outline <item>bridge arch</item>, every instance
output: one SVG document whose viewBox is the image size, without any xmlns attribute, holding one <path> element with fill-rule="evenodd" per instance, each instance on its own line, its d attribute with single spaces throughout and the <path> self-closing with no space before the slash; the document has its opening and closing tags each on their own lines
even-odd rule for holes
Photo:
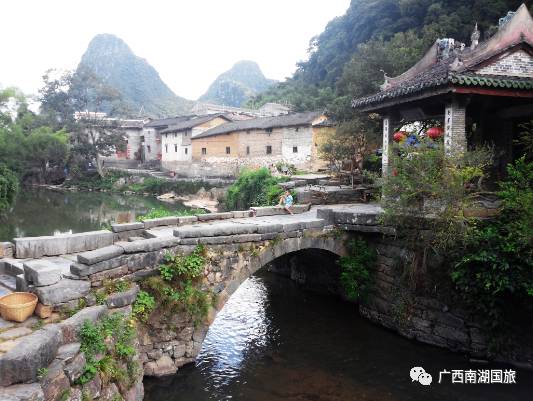
<svg viewBox="0 0 533 401">
<path fill-rule="evenodd" d="M 303 236 L 276 240 L 272 240 L 259 250 L 257 255 L 248 255 L 244 253 L 236 260 L 231 264 L 235 272 L 226 284 L 224 290 L 218 294 L 215 310 L 208 319 L 208 326 L 212 323 L 216 315 L 223 307 L 229 298 L 239 287 L 243 282 L 254 274 L 259 270 L 276 260 L 288 255 L 310 250 L 324 251 L 338 257 L 346 256 L 347 252 L 345 244 L 347 237 L 346 233 L 337 236 L 331 235 L 306 236 L 305 231 Z"/>
</svg>

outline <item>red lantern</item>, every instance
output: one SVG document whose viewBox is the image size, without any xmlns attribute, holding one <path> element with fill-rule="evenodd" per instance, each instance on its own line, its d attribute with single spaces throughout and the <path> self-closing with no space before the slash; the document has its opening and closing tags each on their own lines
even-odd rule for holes
<svg viewBox="0 0 533 401">
<path fill-rule="evenodd" d="M 398 143 L 405 139 L 408 135 L 408 133 L 404 131 L 399 131 L 393 134 L 393 140 Z"/>
<path fill-rule="evenodd" d="M 397 169 L 393 169 L 392 172 L 392 176 L 397 177 L 399 174 Z"/>
<path fill-rule="evenodd" d="M 426 135 L 430 138 L 434 140 L 435 140 L 443 136 L 444 132 L 443 128 L 439 127 L 432 127 L 427 130 Z"/>
</svg>

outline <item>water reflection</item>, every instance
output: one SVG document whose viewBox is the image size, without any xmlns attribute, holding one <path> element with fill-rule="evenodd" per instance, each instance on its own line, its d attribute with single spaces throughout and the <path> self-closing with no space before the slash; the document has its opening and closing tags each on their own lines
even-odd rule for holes
<svg viewBox="0 0 533 401">
<path fill-rule="evenodd" d="M 61 192 L 44 189 L 23 188 L 20 192 L 12 209 L 0 218 L 0 241 L 8 241 L 17 237 L 51 235 L 70 232 L 75 233 L 100 229 L 102 225 L 114 222 L 121 223 L 134 221 L 137 215 L 145 213 L 152 208 L 179 209 L 186 208 L 181 204 L 168 204 L 151 197 L 94 192 Z"/>
<path fill-rule="evenodd" d="M 303 291 L 291 280 L 265 272 L 261 273 L 245 281 L 227 303 L 211 327 L 196 363 L 179 369 L 177 374 L 163 379 L 145 379 L 145 401 L 203 401 L 214 400 L 251 401 L 433 401 L 513 401 L 530 400 L 533 389 L 533 373 L 519 369 L 517 376 L 518 385 L 468 385 L 436 384 L 441 369 L 489 369 L 495 366 L 470 364 L 465 356 L 411 341 L 370 323 L 359 316 L 354 306 L 332 297 Z M 414 366 L 422 366 L 434 376 L 434 383 L 428 388 L 411 382 L 409 371 Z"/>
<path fill-rule="evenodd" d="M 277 335 L 275 331 L 269 330 L 271 323 L 266 314 L 267 292 L 265 285 L 260 279 L 253 277 L 243 284 L 229 300 L 213 324 L 216 329 L 209 331 L 198 358 L 197 368 L 202 375 L 210 376 L 212 370 L 220 373 L 210 379 L 205 389 L 210 394 L 223 394 L 224 388 L 240 375 L 242 365 L 246 358 L 252 358 L 256 355 L 260 356 L 269 345 L 275 342 Z"/>
</svg>

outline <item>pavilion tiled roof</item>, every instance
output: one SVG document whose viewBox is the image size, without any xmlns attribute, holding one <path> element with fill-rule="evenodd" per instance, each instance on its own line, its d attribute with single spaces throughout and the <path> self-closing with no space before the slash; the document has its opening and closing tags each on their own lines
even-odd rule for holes
<svg viewBox="0 0 533 401">
<path fill-rule="evenodd" d="M 508 17 L 497 33 L 486 41 L 471 49 L 462 47 L 452 40 L 451 48 L 445 46 L 450 44 L 445 40 L 436 42 L 433 46 L 419 62 L 409 70 L 397 77 L 387 79 L 382 91 L 372 95 L 352 100 L 352 108 L 368 111 L 376 110 L 387 105 L 409 101 L 414 98 L 439 93 L 451 92 L 458 87 L 471 87 L 501 90 L 533 90 L 533 70 L 531 74 L 519 75 L 495 75 L 476 73 L 477 69 L 500 55 L 518 48 L 526 49 L 530 55 L 533 51 L 533 20 L 524 4 L 516 12 Z"/>
</svg>

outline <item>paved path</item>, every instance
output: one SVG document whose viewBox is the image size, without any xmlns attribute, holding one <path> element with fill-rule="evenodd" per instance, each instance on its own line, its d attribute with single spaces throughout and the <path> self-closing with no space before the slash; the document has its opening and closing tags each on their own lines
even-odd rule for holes
<svg viewBox="0 0 533 401">
<path fill-rule="evenodd" d="M 206 226 L 225 228 L 229 225 L 236 225 L 251 224 L 259 226 L 265 226 L 275 224 L 289 225 L 299 223 L 307 223 L 321 221 L 317 216 L 317 210 L 321 208 L 328 209 L 333 209 L 341 211 L 352 212 L 360 214 L 374 214 L 383 212 L 381 208 L 378 204 L 348 204 L 346 205 L 337 205 L 317 206 L 306 212 L 292 215 L 288 214 L 258 217 L 241 218 L 224 220 L 217 220 L 209 222 L 197 223 L 193 226 Z M 177 226 L 164 226 L 150 229 L 146 231 L 149 236 L 156 238 L 172 236 Z M 189 226 L 181 226 L 180 229 Z"/>
</svg>

